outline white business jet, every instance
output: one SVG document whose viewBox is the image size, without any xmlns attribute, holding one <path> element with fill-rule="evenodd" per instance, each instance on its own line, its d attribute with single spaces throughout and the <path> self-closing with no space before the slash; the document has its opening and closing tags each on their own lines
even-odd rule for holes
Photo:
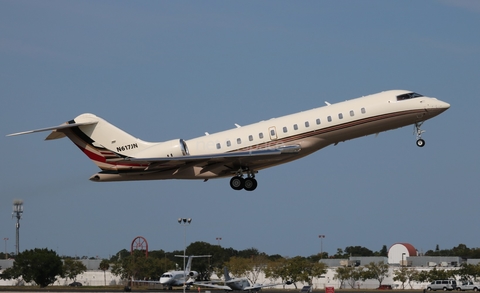
<svg viewBox="0 0 480 293">
<path fill-rule="evenodd" d="M 196 257 L 211 257 L 211 255 L 206 255 L 202 256 L 188 256 L 188 261 L 184 271 L 170 271 L 165 273 L 161 276 L 159 281 L 163 288 L 167 288 L 172 291 L 172 287 L 181 286 L 185 286 L 189 287 L 193 280 L 198 276 L 198 272 L 191 270 L 192 264 L 192 259 Z M 177 257 L 182 257 L 184 256 L 178 255 L 174 255 Z"/>
<path fill-rule="evenodd" d="M 224 267 L 224 276 L 225 280 L 222 285 L 215 284 L 211 282 L 210 283 L 204 282 L 193 282 L 194 285 L 223 290 L 228 291 L 252 291 L 256 292 L 266 287 L 270 287 L 287 284 L 288 286 L 291 282 L 282 283 L 262 284 L 257 284 L 251 285 L 247 278 L 231 278 L 228 271 L 227 267 Z"/>
<path fill-rule="evenodd" d="M 424 147 L 425 141 L 421 138 L 424 131 L 420 128 L 425 121 L 438 115 L 451 107 L 448 103 L 407 90 L 391 90 L 334 104 L 326 102 L 326 106 L 305 111 L 244 126 L 236 125 L 236 128 L 187 140 L 175 139 L 163 142 L 147 142 L 134 137 L 97 116 L 90 114 L 82 114 L 72 120 L 58 126 L 10 134 L 9 136 L 52 130 L 45 140 L 59 139 L 66 136 L 84 152 L 102 171 L 91 176 L 90 180 L 99 182 L 114 181 L 171 179 L 200 179 L 207 180 L 212 178 L 231 177 L 230 186 L 234 189 L 252 191 L 258 186 L 255 176 L 259 170 L 299 159 L 327 146 L 348 140 L 414 124 L 418 147 Z"/>
</svg>

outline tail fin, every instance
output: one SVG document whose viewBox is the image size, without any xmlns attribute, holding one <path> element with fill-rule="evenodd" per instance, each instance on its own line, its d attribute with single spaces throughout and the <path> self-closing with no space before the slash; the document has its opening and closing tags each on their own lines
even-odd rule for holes
<svg viewBox="0 0 480 293">
<path fill-rule="evenodd" d="M 229 276 L 229 272 L 227 267 L 225 265 L 224 270 L 224 275 L 225 281 L 227 281 L 231 280 L 231 277 Z"/>
<path fill-rule="evenodd" d="M 125 158 L 150 147 L 156 143 L 146 142 L 134 137 L 99 117 L 93 114 L 86 113 L 78 116 L 74 119 L 58 126 L 17 133 L 11 134 L 10 136 L 52 130 L 52 132 L 47 136 L 46 140 L 50 140 L 62 138 L 66 136 L 78 147 L 102 170 L 142 170 L 146 168 L 132 162 L 116 162 L 116 160 L 120 161 Z"/>
<path fill-rule="evenodd" d="M 193 256 L 189 256 L 188 259 L 188 260 L 185 270 L 187 275 L 188 274 L 191 272 L 192 262 Z"/>
</svg>

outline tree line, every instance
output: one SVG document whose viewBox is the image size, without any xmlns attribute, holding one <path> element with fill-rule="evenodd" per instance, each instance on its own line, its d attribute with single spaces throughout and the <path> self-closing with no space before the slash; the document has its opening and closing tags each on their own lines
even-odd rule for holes
<svg viewBox="0 0 480 293">
<path fill-rule="evenodd" d="M 213 255 L 208 258 L 196 258 L 192 266 L 199 274 L 197 281 L 209 280 L 213 272 L 218 276 L 223 276 L 223 268 L 227 267 L 234 277 L 246 277 L 252 284 L 256 283 L 261 272 L 265 273 L 266 278 L 293 282 L 312 283 L 314 278 L 318 278 L 326 272 L 327 268 L 325 264 L 318 261 L 323 258 L 347 258 L 351 256 L 387 256 L 387 250 L 385 244 L 377 253 L 360 246 L 349 246 L 344 249 L 337 249 L 337 253 L 331 256 L 324 252 L 306 257 L 299 256 L 293 257 L 284 257 L 277 254 L 273 255 L 268 255 L 253 248 L 238 251 L 232 248 L 224 248 L 219 245 L 214 245 L 204 242 L 193 242 L 186 249 L 186 255 Z M 87 268 L 79 261 L 71 257 L 60 257 L 53 250 L 43 249 L 25 250 L 16 257 L 13 267 L 6 269 L 0 277 L 4 279 L 16 279 L 20 277 L 26 282 L 34 282 L 41 287 L 53 284 L 58 276 L 75 280 L 76 276 L 84 272 Z M 145 251 L 136 250 L 132 253 L 123 249 L 109 259 L 102 260 L 99 269 L 105 271 L 111 268 L 112 273 L 124 279 L 149 280 L 158 280 L 163 273 L 170 270 L 182 270 L 183 259 L 174 256 L 183 255 L 183 251 L 166 252 L 162 250 L 148 251 L 148 258 Z M 402 282 L 403 287 L 413 281 L 422 282 L 430 280 L 459 276 L 465 279 L 475 279 L 480 276 L 480 265 L 463 265 L 460 269 L 447 271 L 434 269 L 428 272 L 420 271 L 411 268 L 403 267 L 395 270 L 394 280 Z M 371 263 L 361 267 L 337 267 L 334 277 L 344 286 L 354 286 L 359 280 L 374 279 L 378 280 L 380 285 L 388 272 L 388 264 L 380 263 Z M 448 251 L 455 252 L 448 256 L 468 256 L 475 255 L 479 248 L 471 249 L 461 244 Z M 447 253 L 437 248 L 431 253 Z"/>
</svg>

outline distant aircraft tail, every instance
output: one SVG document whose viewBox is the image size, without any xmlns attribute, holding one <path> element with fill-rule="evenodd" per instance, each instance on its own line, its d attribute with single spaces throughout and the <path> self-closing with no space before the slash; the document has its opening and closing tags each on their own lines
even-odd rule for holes
<svg viewBox="0 0 480 293">
<path fill-rule="evenodd" d="M 229 274 L 228 268 L 226 267 L 224 267 L 224 277 L 226 282 L 230 280 L 231 280 L 231 278 Z"/>
<path fill-rule="evenodd" d="M 99 117 L 93 114 L 86 113 L 78 116 L 74 119 L 58 126 L 28 131 L 11 134 L 9 136 L 19 135 L 51 130 L 52 132 L 47 136 L 46 140 L 50 140 L 62 138 L 66 136 L 78 147 L 101 169 L 105 171 L 142 171 L 146 169 L 146 166 L 140 162 L 125 161 L 124 159 L 129 157 L 138 158 L 180 156 L 189 155 L 185 142 L 181 139 L 157 143 L 147 142 L 136 138 Z"/>
<path fill-rule="evenodd" d="M 202 257 L 211 257 L 211 255 L 201 255 L 197 256 L 193 255 L 189 255 L 191 256 L 188 256 L 188 262 L 187 263 L 185 269 L 187 276 L 191 270 L 192 264 L 192 260 L 193 258 Z M 187 257 L 187 256 L 179 255 L 175 255 L 175 257 Z"/>
</svg>

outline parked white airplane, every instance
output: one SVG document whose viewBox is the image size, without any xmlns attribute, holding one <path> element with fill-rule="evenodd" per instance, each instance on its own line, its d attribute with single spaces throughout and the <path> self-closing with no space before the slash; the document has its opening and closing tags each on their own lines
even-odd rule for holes
<svg viewBox="0 0 480 293">
<path fill-rule="evenodd" d="M 53 130 L 46 140 L 57 139 L 66 136 L 84 152 L 102 171 L 90 177 L 91 181 L 109 181 L 172 179 L 202 179 L 206 181 L 211 178 L 231 177 L 230 186 L 236 190 L 244 189 L 252 192 L 257 186 L 256 173 L 260 170 L 301 158 L 332 144 L 409 125 L 415 125 L 418 146 L 423 147 L 425 142 L 421 137 L 423 132 L 420 128 L 424 121 L 436 116 L 451 107 L 448 103 L 410 91 L 402 90 L 392 90 L 334 104 L 326 102 L 327 106 L 272 119 L 233 129 L 188 140 L 178 139 L 155 143 L 143 141 L 121 130 L 99 117 L 92 114 L 83 114 L 70 121 L 58 126 L 10 134 L 9 136 Z"/>
<path fill-rule="evenodd" d="M 198 276 L 198 272 L 191 270 L 192 263 L 192 259 L 196 257 L 209 257 L 212 255 L 205 255 L 201 256 L 188 256 L 188 261 L 184 271 L 172 271 L 164 273 L 160 278 L 159 282 L 165 288 L 167 288 L 171 291 L 172 287 L 181 286 L 185 286 L 183 285 L 189 286 L 190 282 L 189 281 L 191 278 L 192 282 Z M 184 257 L 179 255 L 174 255 L 177 257 Z"/>
<path fill-rule="evenodd" d="M 220 289 L 228 291 L 258 291 L 266 287 L 270 287 L 274 286 L 287 284 L 288 286 L 291 282 L 282 283 L 262 284 L 257 284 L 251 285 L 247 278 L 231 278 L 229 274 L 228 269 L 224 266 L 224 279 L 225 277 L 224 285 L 220 285 L 211 283 L 201 282 L 195 282 L 192 284 L 199 286 L 207 287 L 216 289 Z"/>
</svg>

